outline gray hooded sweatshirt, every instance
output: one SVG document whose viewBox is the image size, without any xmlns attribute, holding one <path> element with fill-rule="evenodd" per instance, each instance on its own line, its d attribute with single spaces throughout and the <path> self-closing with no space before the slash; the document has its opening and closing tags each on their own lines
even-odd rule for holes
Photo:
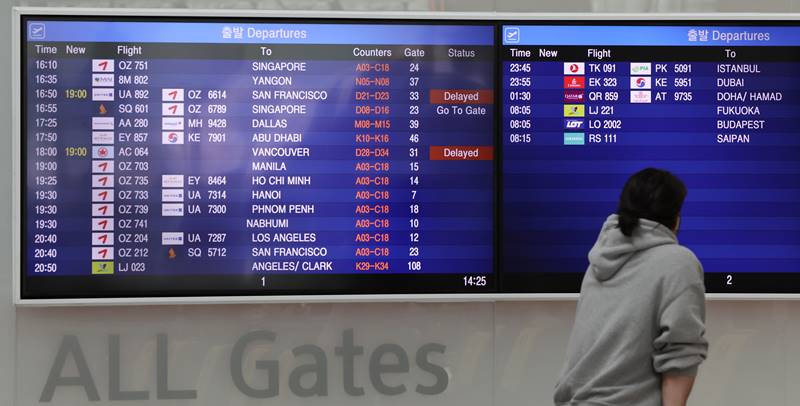
<svg viewBox="0 0 800 406">
<path fill-rule="evenodd" d="M 701 264 L 690 250 L 678 244 L 675 234 L 665 226 L 643 218 L 631 237 L 626 237 L 617 227 L 617 215 L 610 215 L 604 224 L 597 240 L 589 255 L 589 266 L 583 280 L 574 327 L 569 341 L 565 365 L 556 387 L 554 402 L 560 406 L 661 406 L 661 374 L 668 373 L 694 376 L 700 363 L 705 359 L 708 345 L 705 339 L 705 289 Z"/>
</svg>

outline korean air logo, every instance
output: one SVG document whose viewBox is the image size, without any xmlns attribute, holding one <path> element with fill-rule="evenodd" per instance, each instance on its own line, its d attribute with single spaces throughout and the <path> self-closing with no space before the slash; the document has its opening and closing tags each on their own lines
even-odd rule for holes
<svg viewBox="0 0 800 406">
<path fill-rule="evenodd" d="M 651 78 L 649 77 L 632 77 L 631 80 L 631 84 L 630 82 L 631 89 L 650 89 L 651 87 Z"/>
<path fill-rule="evenodd" d="M 579 130 L 584 128 L 584 120 L 576 119 L 565 119 L 564 124 L 564 128 L 570 130 Z"/>
<path fill-rule="evenodd" d="M 171 132 L 162 132 L 162 144 L 169 144 L 176 145 L 184 143 L 184 136 L 183 132 L 169 131 Z"/>
</svg>

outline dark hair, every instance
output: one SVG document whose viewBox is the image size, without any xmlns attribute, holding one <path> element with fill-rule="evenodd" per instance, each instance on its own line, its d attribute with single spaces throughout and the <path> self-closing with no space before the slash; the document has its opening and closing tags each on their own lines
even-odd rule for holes
<svg viewBox="0 0 800 406">
<path fill-rule="evenodd" d="M 636 173 L 629 178 L 621 193 L 617 212 L 618 216 L 618 227 L 624 235 L 631 236 L 634 230 L 638 226 L 640 217 L 658 222 L 673 231 L 677 224 L 677 220 L 687 193 L 686 187 L 682 181 L 668 171 L 652 168 L 647 168 Z"/>
</svg>

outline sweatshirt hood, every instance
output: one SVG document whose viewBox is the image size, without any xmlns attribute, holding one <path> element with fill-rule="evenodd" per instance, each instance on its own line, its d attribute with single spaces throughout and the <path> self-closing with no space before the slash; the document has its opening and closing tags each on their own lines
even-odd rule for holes
<svg viewBox="0 0 800 406">
<path fill-rule="evenodd" d="M 660 245 L 677 244 L 677 239 L 674 233 L 666 227 L 654 221 L 646 219 L 639 219 L 639 226 L 634 229 L 632 236 L 625 236 L 618 227 L 618 214 L 613 214 L 606 219 L 595 244 L 589 253 L 588 257 L 591 270 L 598 281 L 610 280 L 621 269 L 634 254 Z"/>
</svg>

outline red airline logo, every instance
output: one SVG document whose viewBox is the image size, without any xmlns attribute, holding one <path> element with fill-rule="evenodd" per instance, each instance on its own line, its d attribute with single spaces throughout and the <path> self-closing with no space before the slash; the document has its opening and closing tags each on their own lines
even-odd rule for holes
<svg viewBox="0 0 800 406">
<path fill-rule="evenodd" d="M 585 78 L 582 76 L 565 76 L 564 79 L 564 89 L 583 89 L 585 86 Z"/>
</svg>

